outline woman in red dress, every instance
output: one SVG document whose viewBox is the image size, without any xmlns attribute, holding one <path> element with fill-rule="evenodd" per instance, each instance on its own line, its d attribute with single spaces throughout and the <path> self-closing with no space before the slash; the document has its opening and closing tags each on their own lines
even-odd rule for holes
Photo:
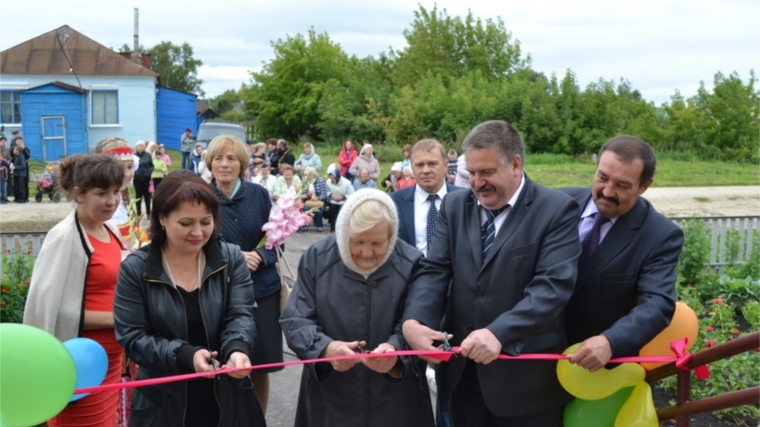
<svg viewBox="0 0 760 427">
<path fill-rule="evenodd" d="M 32 276 L 24 317 L 24 323 L 46 330 L 63 342 L 78 337 L 90 338 L 101 344 L 108 355 L 108 369 L 103 384 L 120 383 L 123 363 L 123 350 L 116 340 L 114 330 L 113 306 L 114 294 L 122 252 L 126 249 L 117 230 L 107 223 L 120 203 L 124 169 L 111 155 L 78 155 L 64 159 L 59 166 L 59 185 L 76 203 L 74 210 L 48 233 L 35 264 Z M 79 426 L 115 426 L 119 390 L 94 393 L 69 404 L 59 415 L 47 422 L 50 427 Z"/>
</svg>

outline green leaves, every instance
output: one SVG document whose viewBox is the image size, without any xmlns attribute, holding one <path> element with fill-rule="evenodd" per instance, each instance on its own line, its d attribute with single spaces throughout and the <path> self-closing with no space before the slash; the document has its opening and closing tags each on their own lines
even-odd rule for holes
<svg viewBox="0 0 760 427">
<path fill-rule="evenodd" d="M 186 42 L 181 45 L 175 45 L 168 41 L 164 41 L 151 48 L 148 52 L 151 56 L 151 69 L 160 75 L 159 79 L 162 85 L 176 90 L 196 94 L 202 97 L 204 93 L 201 87 L 203 81 L 197 78 L 197 74 L 198 68 L 204 63 L 199 59 L 195 59 L 192 47 Z"/>
</svg>

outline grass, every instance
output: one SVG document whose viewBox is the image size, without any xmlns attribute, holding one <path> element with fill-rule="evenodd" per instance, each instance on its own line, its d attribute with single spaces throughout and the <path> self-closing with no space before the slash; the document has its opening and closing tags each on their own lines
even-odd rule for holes
<svg viewBox="0 0 760 427">
<path fill-rule="evenodd" d="M 760 185 L 760 166 L 751 164 L 714 161 L 693 160 L 693 156 L 680 156 L 676 153 L 660 153 L 653 187 L 680 187 Z M 588 155 L 575 158 L 565 155 L 542 153 L 526 155 L 525 171 L 534 181 L 553 188 L 569 186 L 588 186 L 592 183 L 595 172 L 594 164 Z M 393 161 L 400 161 L 402 157 L 400 147 L 389 145 L 377 144 L 374 149 L 381 166 L 381 180 L 388 176 Z M 318 143 L 315 148 L 322 161 L 322 173 L 325 174 L 330 163 L 337 163 L 340 144 L 326 144 Z M 173 161 L 169 171 L 178 170 L 181 164 L 181 152 L 169 149 L 168 153 Z M 41 172 L 45 166 L 43 162 L 31 161 L 32 172 Z M 292 148 L 297 159 L 302 152 L 301 145 L 292 144 Z M 30 198 L 36 193 L 35 183 L 30 182 Z"/>
</svg>

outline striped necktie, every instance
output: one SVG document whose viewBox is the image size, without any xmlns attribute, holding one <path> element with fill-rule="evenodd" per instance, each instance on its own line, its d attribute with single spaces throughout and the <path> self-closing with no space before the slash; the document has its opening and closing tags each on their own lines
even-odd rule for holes
<svg viewBox="0 0 760 427">
<path fill-rule="evenodd" d="M 499 209 L 494 210 L 484 209 L 486 217 L 486 222 L 481 227 L 482 251 L 483 256 L 482 259 L 485 260 L 490 249 L 495 239 L 495 217 L 500 214 L 509 207 L 509 204 Z"/>
</svg>

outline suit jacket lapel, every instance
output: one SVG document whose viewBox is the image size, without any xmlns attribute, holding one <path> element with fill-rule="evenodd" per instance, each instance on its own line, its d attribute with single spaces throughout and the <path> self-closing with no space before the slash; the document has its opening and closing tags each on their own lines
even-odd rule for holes
<svg viewBox="0 0 760 427">
<path fill-rule="evenodd" d="M 533 198 L 533 191 L 534 189 L 532 181 L 525 174 L 525 184 L 521 194 L 513 207 L 511 207 L 506 219 L 496 235 L 493 245 L 489 251 L 486 259 L 482 264 L 481 269 L 485 267 L 495 256 L 505 244 L 518 227 L 524 217 Z"/>
<path fill-rule="evenodd" d="M 415 207 L 414 202 L 415 190 L 415 186 L 412 186 L 412 191 L 404 198 L 405 204 L 408 208 L 403 210 L 399 213 L 405 224 L 405 228 L 407 233 L 407 242 L 416 247 L 416 234 L 414 216 L 415 218 Z"/>
<path fill-rule="evenodd" d="M 647 210 L 643 199 L 639 198 L 636 204 L 629 212 L 618 219 L 611 228 L 590 258 L 585 268 L 578 273 L 578 279 L 576 288 L 581 287 L 587 283 L 589 279 L 598 274 L 609 262 L 617 257 L 629 246 L 642 223 L 646 215 Z"/>
<path fill-rule="evenodd" d="M 476 196 L 471 191 L 468 200 L 469 205 L 466 212 L 470 213 L 465 217 L 467 234 L 473 258 L 476 266 L 480 266 L 482 263 L 482 249 L 481 228 L 480 211 Z M 451 235 L 458 235 L 456 232 Z"/>
</svg>

